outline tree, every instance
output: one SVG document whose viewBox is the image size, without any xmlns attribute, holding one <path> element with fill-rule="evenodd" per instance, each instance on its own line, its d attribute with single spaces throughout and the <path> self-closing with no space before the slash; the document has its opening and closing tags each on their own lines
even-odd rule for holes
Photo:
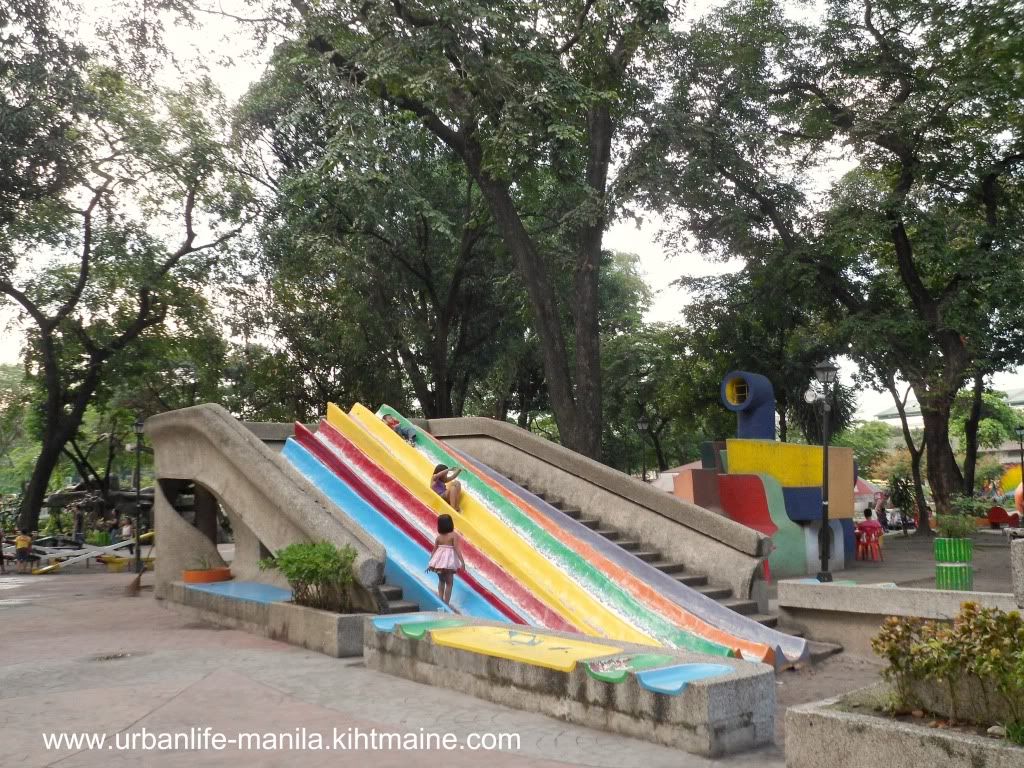
<svg viewBox="0 0 1024 768">
<path fill-rule="evenodd" d="M 1010 31 L 1024 21 L 1020 5 L 997 0 L 966 5 L 870 1 L 830 3 L 820 24 L 806 26 L 789 20 L 778 3 L 733 2 L 697 26 L 678 64 L 676 89 L 664 111 L 665 121 L 641 158 L 667 157 L 646 194 L 686 211 L 681 224 L 706 250 L 744 257 L 748 269 L 792 287 L 800 295 L 817 295 L 820 307 L 838 318 L 853 357 L 873 369 L 872 358 L 885 349 L 900 379 L 909 382 L 922 409 L 929 482 L 940 513 L 963 484 L 949 440 L 949 415 L 957 392 L 968 378 L 992 365 L 991 340 L 1020 323 L 1021 306 L 999 288 L 1022 280 L 1020 196 L 1024 143 L 1017 109 L 1024 86 L 1017 74 L 1022 40 Z M 835 144 L 846 144 L 858 165 L 831 189 L 823 208 L 815 204 L 810 181 Z M 641 162 L 630 173 L 641 179 Z"/>
<path fill-rule="evenodd" d="M 1015 439 L 1015 428 L 1022 421 L 1020 412 L 1010 407 L 1005 394 L 1000 392 L 985 392 L 982 378 L 982 393 L 978 396 L 978 380 L 971 389 L 959 392 L 951 410 L 950 435 L 960 445 L 963 456 L 964 495 L 974 495 L 977 457 L 979 447 L 997 448 L 1005 442 Z"/>
<path fill-rule="evenodd" d="M 139 339 L 161 324 L 175 321 L 177 307 L 188 305 L 209 269 L 216 248 L 232 236 L 236 229 L 200 238 L 206 210 L 231 215 L 233 185 L 221 178 L 223 145 L 202 111 L 217 98 L 208 83 L 187 87 L 179 93 L 149 94 L 117 73 L 97 65 L 86 82 L 90 105 L 76 131 L 83 136 L 74 184 L 25 206 L 21 216 L 7 228 L 0 243 L 0 292 L 15 303 L 29 323 L 25 355 L 30 376 L 42 395 L 41 448 L 23 499 L 20 525 L 34 529 L 51 475 L 65 447 L 76 435 L 92 399 L 112 366 L 130 354 Z M 165 245 L 166 228 L 176 221 L 181 233 L 176 245 Z M 39 266 L 33 273 L 20 266 L 30 252 Z"/>
<path fill-rule="evenodd" d="M 878 421 L 871 421 L 858 424 L 838 434 L 832 442 L 836 445 L 852 448 L 860 476 L 871 477 L 875 467 L 889 451 L 889 447 L 893 434 L 893 429 L 888 424 Z"/>
<path fill-rule="evenodd" d="M 380 109 L 397 112 L 438 139 L 461 160 L 477 187 L 524 283 L 541 351 L 551 407 L 566 445 L 594 458 L 600 454 L 601 424 L 599 294 L 602 236 L 613 207 L 608 188 L 613 148 L 645 100 L 657 71 L 654 62 L 667 36 L 669 16 L 665 3 L 655 0 L 545 4 L 508 0 L 491 5 L 344 2 L 325 6 L 296 0 L 271 6 L 279 20 L 290 5 L 293 32 L 336 73 L 331 89 L 341 99 L 356 91 L 374 96 Z M 563 304 L 555 288 L 557 274 L 569 273 L 574 284 L 569 305 Z M 523 194 L 552 183 L 551 195 Z M 543 198 L 547 204 L 538 210 L 530 203 Z M 573 319 L 567 328 L 562 321 L 567 314 Z"/>
<path fill-rule="evenodd" d="M 841 340 L 825 322 L 809 297 L 801 298 L 800 288 L 754 266 L 756 255 L 752 253 L 747 270 L 721 276 L 681 280 L 695 295 L 683 312 L 691 331 L 690 340 L 697 354 L 709 361 L 718 383 L 731 370 L 745 370 L 766 376 L 772 383 L 775 394 L 781 442 L 790 441 L 790 425 L 795 421 L 806 441 L 821 443 L 820 406 L 808 406 L 802 397 L 812 381 L 814 366 L 842 347 Z M 834 393 L 838 400 L 832 416 L 833 432 L 839 432 L 849 424 L 856 409 L 852 391 L 841 386 Z"/>
<path fill-rule="evenodd" d="M 375 370 L 394 378 L 404 375 L 424 415 L 431 418 L 461 415 L 472 383 L 486 375 L 510 337 L 523 335 L 523 327 L 509 307 L 519 301 L 518 285 L 508 279 L 515 267 L 497 237 L 479 189 L 462 162 L 437 140 L 390 114 L 380 114 L 374 101 L 358 94 L 342 104 L 329 105 L 319 89 L 294 87 L 322 75 L 304 48 L 281 47 L 263 81 L 251 90 L 243 106 L 238 129 L 259 140 L 270 160 L 264 183 L 275 191 L 262 225 L 261 253 L 264 275 L 273 293 L 272 306 L 287 305 L 291 311 L 266 318 L 284 338 L 295 340 L 332 324 L 337 332 L 320 337 L 348 346 L 340 337 L 357 334 L 365 339 L 346 366 L 359 369 L 367 381 L 380 380 Z M 319 293 L 321 302 L 302 299 Z M 339 305 L 349 317 L 338 318 Z"/>
<path fill-rule="evenodd" d="M 84 47 L 65 38 L 57 28 L 58 22 L 47 0 L 7 0 L 0 9 L 0 166 L 5 170 L 0 177 L 0 233 L 26 213 L 26 206 L 63 192 L 78 181 L 81 171 L 80 158 L 84 148 L 84 138 L 77 129 L 79 121 L 91 103 L 85 76 L 88 55 Z"/>
</svg>

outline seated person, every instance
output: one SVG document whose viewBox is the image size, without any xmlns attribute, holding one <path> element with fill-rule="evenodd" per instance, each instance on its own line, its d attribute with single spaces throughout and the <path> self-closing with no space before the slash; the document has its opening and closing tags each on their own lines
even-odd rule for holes
<svg viewBox="0 0 1024 768">
<path fill-rule="evenodd" d="M 858 524 L 856 529 L 858 534 L 863 535 L 871 533 L 876 533 L 880 535 L 884 532 L 882 526 L 877 520 L 873 519 L 873 510 L 869 507 L 864 509 L 864 520 Z"/>
<path fill-rule="evenodd" d="M 438 464 L 433 470 L 431 481 L 431 489 L 449 504 L 455 511 L 460 511 L 461 495 L 461 484 L 455 479 L 462 470 L 458 468 L 450 469 L 444 464 Z"/>
<path fill-rule="evenodd" d="M 416 445 L 416 434 L 414 430 L 402 426 L 398 419 L 391 415 L 385 414 L 381 419 L 402 438 L 411 445 Z"/>
</svg>

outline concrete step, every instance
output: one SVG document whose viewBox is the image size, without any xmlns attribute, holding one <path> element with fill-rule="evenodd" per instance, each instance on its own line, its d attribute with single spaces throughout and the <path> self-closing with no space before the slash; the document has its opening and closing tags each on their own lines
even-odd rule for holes
<svg viewBox="0 0 1024 768">
<path fill-rule="evenodd" d="M 633 551 L 634 555 L 644 561 L 650 563 L 658 561 L 662 558 L 662 554 L 658 551 L 646 550 Z"/>
<path fill-rule="evenodd" d="M 593 530 L 595 530 L 600 527 L 600 521 L 596 518 L 580 518 L 578 521 L 585 526 Z"/>
<path fill-rule="evenodd" d="M 778 616 L 771 614 L 752 614 L 748 617 L 766 626 L 773 628 L 778 625 Z"/>
<path fill-rule="evenodd" d="M 578 520 L 582 517 L 582 510 L 578 508 L 574 507 L 566 507 L 561 509 L 562 512 L 572 518 Z"/>
<path fill-rule="evenodd" d="M 740 614 L 747 615 L 754 614 L 757 610 L 757 603 L 753 601 L 740 598 L 731 597 L 731 598 L 720 601 L 723 606 Z"/>
<path fill-rule="evenodd" d="M 808 647 L 810 654 L 811 663 L 817 663 L 831 656 L 842 652 L 844 646 L 830 643 L 814 641 L 808 641 Z"/>
<path fill-rule="evenodd" d="M 628 551 L 632 551 L 639 550 L 642 544 L 638 541 L 632 540 L 620 540 L 616 542 L 619 547 Z"/>
<path fill-rule="evenodd" d="M 651 564 L 659 570 L 667 574 L 673 574 L 685 572 L 685 565 L 679 562 L 665 561 L 657 561 Z"/>
<path fill-rule="evenodd" d="M 598 528 L 595 532 L 610 540 L 614 541 L 620 538 L 621 534 L 618 530 L 612 529 L 604 529 Z"/>
<path fill-rule="evenodd" d="M 402 598 L 403 592 L 400 587 L 388 584 L 383 584 L 380 588 L 381 595 L 390 601 L 398 600 Z"/>
<path fill-rule="evenodd" d="M 686 586 L 695 587 L 703 586 L 708 584 L 708 576 L 701 574 L 692 574 L 680 573 L 674 575 L 675 579 Z"/>
<path fill-rule="evenodd" d="M 419 610 L 419 606 L 417 603 L 407 600 L 396 600 L 389 603 L 386 613 L 391 614 L 410 612 L 415 612 Z"/>
<path fill-rule="evenodd" d="M 706 584 L 693 588 L 697 591 L 702 593 L 707 597 L 717 600 L 729 597 L 732 595 L 732 591 L 730 587 L 725 587 L 717 585 Z"/>
</svg>

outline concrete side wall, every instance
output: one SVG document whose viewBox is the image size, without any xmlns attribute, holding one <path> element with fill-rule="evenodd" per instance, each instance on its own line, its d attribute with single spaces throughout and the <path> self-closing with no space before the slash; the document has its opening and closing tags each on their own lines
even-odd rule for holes
<svg viewBox="0 0 1024 768">
<path fill-rule="evenodd" d="M 428 430 L 451 446 L 470 455 L 506 476 L 523 479 L 534 489 L 556 496 L 587 511 L 638 540 L 655 546 L 673 560 L 684 563 L 689 570 L 707 573 L 711 581 L 730 586 L 736 596 L 755 597 L 754 582 L 758 576 L 767 538 L 755 531 L 715 513 L 688 503 L 509 424 L 482 418 L 434 419 L 427 422 Z"/>
<path fill-rule="evenodd" d="M 156 479 L 193 480 L 214 494 L 235 521 L 240 521 L 253 536 L 243 534 L 241 567 L 253 580 L 268 580 L 252 568 L 259 541 L 272 551 L 301 540 L 327 540 L 338 546 L 351 545 L 357 550 L 356 577 L 363 588 L 357 596 L 361 608 L 376 610 L 379 602 L 373 589 L 381 583 L 385 550 L 360 527 L 339 515 L 330 501 L 289 464 L 222 408 L 208 404 L 161 414 L 147 420 L 146 430 L 154 449 Z M 163 494 L 158 492 L 154 502 L 159 554 L 156 571 L 158 597 L 165 596 L 168 585 L 202 553 L 215 563 L 221 560 L 207 538 L 183 520 Z"/>
<path fill-rule="evenodd" d="M 260 635 L 335 657 L 348 657 L 361 656 L 363 652 L 363 624 L 368 614 L 338 614 L 289 603 L 265 603 L 238 599 L 190 588 L 182 582 L 172 582 L 166 589 L 167 599 L 164 603 L 182 614 L 207 623 Z"/>
<path fill-rule="evenodd" d="M 541 713 L 584 726 L 615 732 L 710 757 L 742 751 L 773 741 L 775 682 L 773 671 L 764 665 L 735 662 L 734 675 L 693 682 L 678 696 L 659 695 L 643 689 L 632 675 L 620 683 L 608 683 L 592 679 L 580 664 L 568 673 L 535 665 L 432 644 L 429 633 L 420 639 L 412 639 L 393 632 L 380 632 L 368 621 L 364 627 L 364 657 L 367 667 L 431 685 L 448 688 L 514 708 Z M 708 661 L 707 657 L 692 656 L 679 661 Z"/>
<path fill-rule="evenodd" d="M 1017 768 L 1024 764 L 1024 748 L 986 737 L 894 721 L 887 718 L 841 711 L 837 708 L 838 698 L 790 708 L 786 711 L 785 730 L 786 768 L 878 768 L 885 766 L 944 768 L 963 768 L 967 766 L 982 766 L 986 768 Z"/>
<path fill-rule="evenodd" d="M 887 616 L 914 617 L 950 621 L 959 613 L 961 604 L 968 601 L 1008 611 L 1017 607 L 1011 594 L 875 586 L 807 583 L 801 580 L 782 580 L 778 586 L 778 608 L 781 620 L 785 625 L 802 631 L 810 639 L 842 645 L 847 652 L 864 656 L 874 656 L 870 641 L 878 632 Z"/>
</svg>

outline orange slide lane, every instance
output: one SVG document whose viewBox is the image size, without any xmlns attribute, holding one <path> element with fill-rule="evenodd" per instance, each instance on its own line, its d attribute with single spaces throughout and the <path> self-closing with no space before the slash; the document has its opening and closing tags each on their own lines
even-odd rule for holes
<svg viewBox="0 0 1024 768">
<path fill-rule="evenodd" d="M 521 510 L 551 535 L 580 554 L 633 594 L 637 598 L 682 628 L 708 640 L 735 650 L 745 658 L 773 665 L 775 661 L 774 649 L 765 644 L 744 640 L 723 631 L 705 622 L 663 596 L 643 581 L 610 560 L 586 543 L 572 536 L 553 523 L 544 515 L 486 475 L 481 472 L 476 474 L 479 479 Z M 456 451 L 439 439 L 421 431 L 421 435 L 435 442 L 451 455 L 457 455 Z"/>
</svg>

